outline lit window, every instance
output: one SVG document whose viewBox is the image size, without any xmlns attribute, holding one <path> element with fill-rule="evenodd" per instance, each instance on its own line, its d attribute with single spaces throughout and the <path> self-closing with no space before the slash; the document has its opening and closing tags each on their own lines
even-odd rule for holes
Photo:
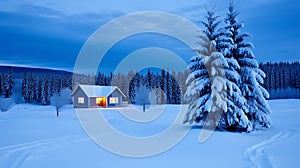
<svg viewBox="0 0 300 168">
<path fill-rule="evenodd" d="M 111 97 L 110 99 L 110 103 L 113 104 L 118 104 L 118 97 Z"/>
<path fill-rule="evenodd" d="M 100 104 L 102 100 L 102 98 L 96 98 L 96 104 Z"/>
<path fill-rule="evenodd" d="M 78 97 L 78 103 L 83 104 L 84 104 L 84 97 Z"/>
</svg>

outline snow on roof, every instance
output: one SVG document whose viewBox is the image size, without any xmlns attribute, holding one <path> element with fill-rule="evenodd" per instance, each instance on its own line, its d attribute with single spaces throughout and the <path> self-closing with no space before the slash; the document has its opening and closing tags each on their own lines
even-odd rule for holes
<svg viewBox="0 0 300 168">
<path fill-rule="evenodd" d="M 124 97 L 126 97 L 117 86 L 103 86 L 87 85 L 79 85 L 77 89 L 75 90 L 73 94 L 76 92 L 79 87 L 83 90 L 88 97 L 108 97 L 113 91 L 117 89 Z"/>
</svg>

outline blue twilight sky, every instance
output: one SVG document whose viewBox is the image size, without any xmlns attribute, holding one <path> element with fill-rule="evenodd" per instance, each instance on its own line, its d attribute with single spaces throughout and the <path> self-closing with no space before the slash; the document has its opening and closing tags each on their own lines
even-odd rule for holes
<svg viewBox="0 0 300 168">
<path fill-rule="evenodd" d="M 72 71 L 78 54 L 85 41 L 101 26 L 113 19 L 132 12 L 149 11 L 161 11 L 173 13 L 183 17 L 202 27 L 196 22 L 203 19 L 203 14 L 206 6 L 210 8 L 216 5 L 216 12 L 223 19 L 226 12 L 227 12 L 228 0 L 155 0 L 148 1 L 132 0 L 60 0 L 0 0 L 0 35 L 1 39 L 0 56 L 0 65 L 15 65 L 61 69 Z M 300 61 L 300 13 L 300 1 L 296 0 L 235 0 L 235 4 L 240 12 L 239 19 L 245 23 L 245 31 L 250 33 L 253 37 L 249 41 L 253 42 L 255 46 L 254 52 L 258 61 L 262 62 L 273 61 Z M 105 71 L 112 71 L 112 67 L 124 57 L 136 50 L 148 47 L 159 47 L 172 50 L 186 61 L 192 56 L 190 51 L 173 49 L 183 47 L 181 43 L 169 37 L 161 36 L 154 34 L 140 34 L 121 41 L 110 50 L 105 57 L 100 66 Z M 169 43 L 162 43 L 162 41 L 169 41 Z"/>
</svg>

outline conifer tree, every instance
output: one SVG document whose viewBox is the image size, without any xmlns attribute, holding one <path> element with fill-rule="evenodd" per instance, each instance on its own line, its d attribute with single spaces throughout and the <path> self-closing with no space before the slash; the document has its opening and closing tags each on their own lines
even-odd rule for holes
<svg viewBox="0 0 300 168">
<path fill-rule="evenodd" d="M 220 23 L 218 20 L 218 16 L 215 16 L 214 10 L 207 10 L 207 14 L 205 17 L 206 21 L 201 23 L 205 26 L 204 35 L 199 35 L 199 43 L 200 47 L 196 49 L 197 55 L 193 57 L 190 61 L 189 67 L 192 73 L 188 77 L 186 83 L 189 85 L 185 95 L 186 99 L 189 104 L 188 111 L 185 118 L 184 123 L 188 123 L 191 124 L 195 122 L 203 125 L 206 127 L 211 129 L 223 126 L 218 124 L 223 112 L 227 112 L 227 105 L 225 100 L 226 96 L 226 87 L 225 72 L 223 71 L 224 67 L 227 67 L 227 64 L 222 53 L 217 50 L 217 39 L 219 35 L 217 28 Z"/>
<path fill-rule="evenodd" d="M 254 55 L 252 51 L 253 47 L 253 44 L 245 41 L 245 38 L 251 37 L 251 35 L 247 33 L 243 33 L 242 30 L 244 26 L 242 23 L 237 20 L 238 13 L 235 9 L 232 1 L 230 1 L 229 10 L 226 17 L 225 21 L 227 25 L 226 30 L 230 32 L 228 37 L 230 38 L 231 44 L 230 56 L 235 59 L 240 67 L 238 71 L 240 75 L 238 82 L 238 85 L 241 90 L 243 95 L 247 102 L 247 107 L 249 111 L 247 114 L 248 118 L 254 126 L 258 125 L 266 127 L 270 127 L 271 122 L 269 117 L 270 111 L 269 105 L 265 98 L 269 98 L 269 93 L 261 86 L 264 82 L 265 74 L 259 67 L 258 63 L 255 59 Z M 284 84 L 279 83 L 279 85 L 281 88 Z M 282 80 L 277 80 L 280 82 Z"/>
<path fill-rule="evenodd" d="M 0 79 L 1 85 L 0 83 L 1 87 L 1 91 L 0 95 L 5 96 L 3 97 L 8 98 L 12 95 L 12 91 L 14 84 L 14 82 L 12 72 L 10 68 L 7 73 L 2 73 L 0 78 L 2 79 Z"/>
<path fill-rule="evenodd" d="M 228 108 L 226 112 L 223 117 L 225 125 L 227 130 L 236 131 L 250 131 L 254 128 L 247 116 L 249 115 L 249 110 L 247 105 L 247 101 L 243 95 L 241 91 L 239 86 L 240 80 L 240 66 L 237 60 L 236 55 L 236 45 L 234 41 L 237 32 L 235 30 L 242 25 L 232 22 L 238 14 L 237 12 L 233 10 L 233 4 L 230 0 L 229 10 L 226 17 L 225 22 L 227 24 L 224 29 L 220 29 L 221 35 L 218 40 L 218 45 L 219 49 L 223 54 L 228 64 L 228 68 L 226 68 L 227 90 L 227 104 Z"/>
<path fill-rule="evenodd" d="M 3 93 L 4 79 L 4 76 L 2 72 L 0 75 L 0 96 L 1 98 L 4 94 Z"/>
<path fill-rule="evenodd" d="M 201 42 L 199 42 L 200 48 L 195 50 L 199 55 L 192 58 L 189 66 L 192 72 L 189 76 L 187 80 L 189 84 L 186 94 L 187 101 L 190 102 L 188 112 L 184 121 L 191 123 L 195 122 L 200 123 L 209 128 L 213 128 L 217 127 L 221 129 L 226 129 L 232 131 L 250 131 L 253 127 L 247 116 L 248 112 L 247 103 L 239 87 L 239 81 L 240 77 L 239 75 L 240 67 L 234 56 L 232 40 L 230 37 L 230 32 L 227 27 L 224 29 L 217 29 L 219 24 L 218 18 L 215 14 L 214 10 L 207 10 L 206 22 L 200 22 L 203 24 L 206 37 L 200 36 Z"/>
<path fill-rule="evenodd" d="M 25 101 L 25 102 L 29 102 L 29 82 L 28 75 L 25 71 L 22 82 L 22 95 Z"/>
<path fill-rule="evenodd" d="M 160 94 L 160 98 L 161 98 L 160 102 L 161 104 L 165 104 L 166 102 L 165 92 L 166 90 L 165 86 L 166 82 L 165 71 L 164 69 L 161 70 L 160 83 L 160 88 L 163 93 Z"/>
</svg>

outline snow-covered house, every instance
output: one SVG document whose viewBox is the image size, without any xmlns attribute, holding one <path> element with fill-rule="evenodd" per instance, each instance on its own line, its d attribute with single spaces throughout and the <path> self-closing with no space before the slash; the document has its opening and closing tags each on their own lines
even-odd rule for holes
<svg viewBox="0 0 300 168">
<path fill-rule="evenodd" d="M 79 85 L 74 91 L 72 94 L 73 101 L 74 107 L 80 108 L 101 107 L 114 107 L 121 106 L 122 104 L 123 98 L 125 98 L 125 96 L 119 88 L 115 86 L 105 86 L 85 85 Z"/>
</svg>

